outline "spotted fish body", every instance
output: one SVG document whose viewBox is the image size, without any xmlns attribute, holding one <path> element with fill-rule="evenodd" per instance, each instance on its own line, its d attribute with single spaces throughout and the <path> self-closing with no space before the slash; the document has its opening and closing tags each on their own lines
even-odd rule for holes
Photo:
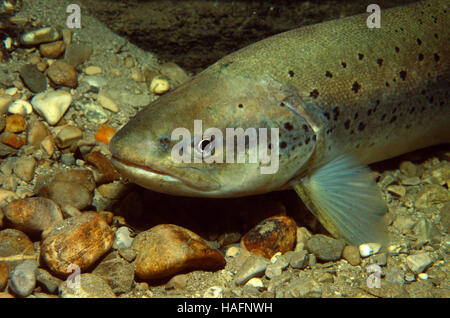
<svg viewBox="0 0 450 318">
<path fill-rule="evenodd" d="M 223 58 L 174 91 L 161 97 L 143 110 L 113 137 L 110 146 L 114 162 L 125 178 L 152 190 L 178 195 L 225 197 L 249 195 L 293 187 L 308 207 L 333 235 L 344 238 L 354 244 L 375 239 L 380 231 L 372 229 L 387 209 L 374 183 L 367 178 L 367 169 L 361 166 L 396 156 L 417 149 L 450 141 L 448 92 L 450 84 L 449 1 L 425 1 L 412 5 L 381 11 L 381 28 L 369 29 L 366 24 L 368 13 L 305 27 L 283 33 L 258 42 Z M 228 127 L 252 127 L 279 128 L 279 171 L 271 175 L 262 175 L 259 169 L 262 164 L 216 164 L 175 163 L 171 158 L 171 150 L 177 141 L 170 140 L 172 131 L 178 127 L 192 128 L 193 120 L 203 120 L 204 128 L 217 127 L 223 131 Z"/>
</svg>

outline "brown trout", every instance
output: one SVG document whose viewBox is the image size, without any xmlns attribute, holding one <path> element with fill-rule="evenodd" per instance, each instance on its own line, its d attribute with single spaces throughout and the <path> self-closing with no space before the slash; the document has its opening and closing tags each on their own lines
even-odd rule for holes
<svg viewBox="0 0 450 318">
<path fill-rule="evenodd" d="M 156 100 L 130 120 L 112 139 L 110 145 L 114 163 L 125 178 L 150 190 L 177 195 L 208 197 L 236 197 L 294 188 L 308 207 L 331 234 L 354 244 L 379 241 L 385 238 L 380 221 L 387 208 L 374 181 L 369 178 L 366 165 L 432 145 L 450 142 L 450 111 L 448 93 L 450 85 L 449 5 L 448 1 L 425 1 L 406 6 L 381 11 L 381 28 L 367 27 L 368 13 L 299 28 L 264 39 L 223 58 L 180 87 Z M 278 128 L 279 138 L 277 145 L 268 144 L 269 151 L 278 155 L 278 170 L 274 173 L 260 173 L 263 165 L 261 152 L 257 162 L 239 163 L 173 161 L 173 150 L 180 141 L 171 135 L 176 128 L 183 127 L 192 132 L 195 120 L 201 120 L 203 131 L 224 131 L 228 128 L 242 128 L 246 132 L 251 128 Z M 193 138 L 185 151 L 189 158 L 209 145 L 215 158 L 222 156 L 233 143 L 220 147 L 205 133 L 202 140 Z M 247 142 L 243 151 L 248 156 L 251 148 Z"/>
</svg>

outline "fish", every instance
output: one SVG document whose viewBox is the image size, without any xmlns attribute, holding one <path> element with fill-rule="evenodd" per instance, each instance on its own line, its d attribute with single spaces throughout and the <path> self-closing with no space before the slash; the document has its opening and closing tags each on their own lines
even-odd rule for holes
<svg viewBox="0 0 450 318">
<path fill-rule="evenodd" d="M 387 211 L 387 205 L 370 173 L 368 165 L 422 148 L 450 142 L 450 111 L 448 95 L 450 85 L 449 0 L 430 0 L 380 11 L 380 27 L 367 27 L 368 13 L 305 26 L 269 37 L 223 57 L 182 85 L 160 97 L 142 110 L 114 135 L 109 146 L 113 163 L 125 179 L 154 191 L 181 196 L 224 198 L 246 196 L 281 190 L 294 189 L 308 208 L 333 236 L 354 245 L 371 242 L 386 242 L 390 238 L 382 218 Z M 249 132 L 251 128 L 266 129 L 266 148 L 261 141 L 258 156 L 256 162 L 226 163 L 217 159 L 238 145 L 227 140 L 223 147 L 226 128 Z M 173 151 L 180 146 L 180 136 L 172 134 L 178 127 L 192 133 L 197 122 L 202 124 L 201 134 L 183 136 L 184 146 L 180 148 L 186 158 L 196 157 L 203 160 L 174 160 Z M 269 152 L 277 154 L 277 170 L 273 173 L 261 173 Z M 244 135 L 246 143 L 240 149 L 248 158 L 255 150 L 249 134 Z M 267 133 L 273 129 L 277 131 L 277 143 L 267 143 Z M 202 153 L 209 146 L 209 154 Z"/>
</svg>

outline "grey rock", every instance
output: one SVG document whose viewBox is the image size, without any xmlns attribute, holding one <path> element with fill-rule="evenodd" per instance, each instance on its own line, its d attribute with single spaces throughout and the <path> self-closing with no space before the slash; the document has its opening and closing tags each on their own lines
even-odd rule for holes
<svg viewBox="0 0 450 318">
<path fill-rule="evenodd" d="M 309 277 L 299 277 L 290 282 L 287 286 L 276 291 L 276 298 L 289 298 L 312 297 L 320 297 L 322 294 L 322 289 L 319 283 L 318 283 L 313 279 Z"/>
<path fill-rule="evenodd" d="M 237 285 L 241 285 L 248 281 L 251 278 L 263 275 L 267 267 L 270 262 L 262 256 L 253 254 L 252 253 L 245 261 L 238 271 L 236 275 L 235 282 Z"/>
<path fill-rule="evenodd" d="M 34 289 L 36 284 L 36 280 L 35 271 L 38 265 L 35 260 L 26 260 L 15 267 L 10 277 L 10 282 L 11 282 L 10 286 L 13 292 L 22 297 L 26 297 L 30 295 Z"/>
<path fill-rule="evenodd" d="M 115 294 L 119 294 L 126 293 L 130 291 L 134 280 L 134 265 L 129 263 L 126 261 L 119 258 L 111 259 L 112 260 L 103 261 L 97 266 L 93 272 L 93 274 L 97 275 L 105 280 L 109 285 L 112 289 Z"/>
<path fill-rule="evenodd" d="M 58 291 L 59 295 L 63 298 L 114 298 L 115 295 L 111 288 L 105 280 L 97 275 L 88 273 L 85 273 L 78 276 L 79 280 L 78 282 L 74 277 L 74 279 L 65 281 L 59 286 Z"/>
<path fill-rule="evenodd" d="M 39 71 L 35 66 L 30 64 L 26 64 L 21 68 L 19 72 L 22 79 L 25 85 L 28 89 L 34 93 L 38 93 L 43 91 L 46 90 L 47 86 L 47 80 L 44 74 Z"/>
<path fill-rule="evenodd" d="M 293 253 L 290 259 L 290 265 L 292 268 L 299 269 L 303 269 L 307 267 L 308 263 L 308 255 L 307 251 L 303 250 L 301 250 Z"/>
<path fill-rule="evenodd" d="M 266 268 L 265 272 L 265 276 L 269 279 L 271 279 L 282 274 L 283 268 L 280 264 L 274 263 L 273 264 L 269 264 Z"/>
<path fill-rule="evenodd" d="M 68 166 L 76 164 L 75 163 L 75 158 L 73 153 L 66 153 L 61 155 L 61 161 L 63 164 Z"/>
<path fill-rule="evenodd" d="M 385 253 L 379 253 L 381 254 L 377 254 L 370 257 L 370 264 L 376 264 L 380 266 L 385 266 L 387 263 L 387 254 Z"/>
<path fill-rule="evenodd" d="M 43 269 L 37 267 L 36 272 L 36 279 L 38 283 L 44 287 L 46 291 L 52 294 L 56 293 L 60 284 L 62 283 L 62 280 L 51 275 L 50 273 Z"/>
<path fill-rule="evenodd" d="M 2 143 L 0 143 L 0 158 L 2 158 L 10 156 L 15 154 L 19 151 L 18 150 L 8 146 Z"/>
<path fill-rule="evenodd" d="M 92 47 L 88 45 L 76 43 L 70 43 L 66 48 L 64 57 L 64 61 L 74 67 L 76 67 L 81 64 L 85 61 L 89 59 L 89 58 L 92 53 Z"/>
<path fill-rule="evenodd" d="M 337 240 L 321 234 L 317 234 L 319 235 L 315 235 L 309 239 L 305 247 L 319 259 L 323 261 L 332 261 L 337 260 L 341 258 L 342 252 L 345 246 L 345 242 L 341 240 Z"/>
<path fill-rule="evenodd" d="M 29 156 L 30 157 L 20 157 L 16 159 L 13 165 L 13 169 L 15 174 L 21 179 L 27 182 L 31 181 L 33 178 L 34 174 L 34 170 L 36 166 L 36 161 L 33 157 Z"/>
<path fill-rule="evenodd" d="M 137 253 L 134 249 L 130 248 L 119 248 L 118 251 L 120 256 L 126 260 L 127 261 L 131 263 L 136 258 L 137 254 Z"/>
<path fill-rule="evenodd" d="M 433 263 L 433 259 L 427 254 L 425 253 L 421 253 L 419 254 L 411 255 L 406 258 L 406 262 L 408 267 L 416 274 L 422 273 L 427 267 Z"/>
</svg>

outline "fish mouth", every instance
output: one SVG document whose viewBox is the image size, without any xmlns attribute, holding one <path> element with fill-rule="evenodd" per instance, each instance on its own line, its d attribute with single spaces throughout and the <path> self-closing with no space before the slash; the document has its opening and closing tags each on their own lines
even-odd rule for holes
<svg viewBox="0 0 450 318">
<path fill-rule="evenodd" d="M 219 184 L 208 182 L 191 182 L 177 175 L 163 171 L 163 169 L 135 163 L 124 160 L 113 155 L 111 161 L 124 177 L 137 184 L 154 191 L 171 194 L 180 195 L 198 196 L 205 192 L 209 192 L 219 189 Z"/>
</svg>

